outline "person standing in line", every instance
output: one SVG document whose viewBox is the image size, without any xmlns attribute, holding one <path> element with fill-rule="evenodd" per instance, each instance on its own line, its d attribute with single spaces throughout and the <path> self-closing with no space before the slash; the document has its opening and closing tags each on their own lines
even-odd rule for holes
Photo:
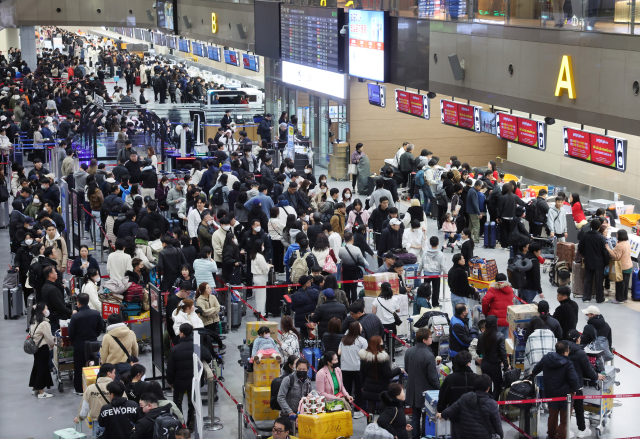
<svg viewBox="0 0 640 439">
<path fill-rule="evenodd" d="M 359 322 L 351 322 L 348 331 L 340 343 L 338 351 L 345 388 L 354 395 L 354 402 L 358 407 L 363 407 L 364 403 L 362 389 L 362 378 L 360 372 L 360 361 L 359 352 L 368 347 L 366 339 L 361 336 L 362 328 Z M 353 419 L 358 419 L 364 416 L 360 410 L 354 413 Z"/>
<path fill-rule="evenodd" d="M 372 303 L 372 313 L 376 315 L 380 320 L 385 330 L 392 331 L 395 335 L 397 332 L 397 327 L 395 322 L 394 313 L 398 313 L 400 310 L 399 304 L 393 293 L 391 286 L 388 282 L 382 282 L 380 294 Z"/>
<path fill-rule="evenodd" d="M 473 187 L 469 189 L 466 201 L 466 214 L 468 215 L 471 232 L 471 238 L 475 244 L 479 244 L 480 232 L 480 219 L 483 214 L 480 209 L 478 194 L 482 188 L 483 183 L 479 180 L 476 180 Z"/>
<path fill-rule="evenodd" d="M 565 212 L 563 211 L 564 197 L 557 196 L 555 199 L 554 205 L 549 207 L 547 214 L 546 224 L 550 237 L 556 237 L 559 242 L 564 242 L 568 236 L 567 229 L 567 225 Z"/>
<path fill-rule="evenodd" d="M 351 164 L 357 165 L 361 158 L 365 155 L 363 151 L 362 152 L 363 144 L 361 143 L 357 143 L 356 146 L 355 150 L 351 155 Z M 356 173 L 352 175 L 352 187 L 353 191 L 355 191 L 358 174 L 357 171 L 357 166 L 356 169 Z"/>
<path fill-rule="evenodd" d="M 478 290 L 470 285 L 468 279 L 468 273 L 465 267 L 465 258 L 460 254 L 455 254 L 452 259 L 453 265 L 449 271 L 447 280 L 451 294 L 451 305 L 455 308 L 457 304 L 461 304 L 468 305 L 468 299 L 474 295 Z"/>
<path fill-rule="evenodd" d="M 68 330 L 70 340 L 73 344 L 74 360 L 74 387 L 77 396 L 83 394 L 82 377 L 82 370 L 86 362 L 85 342 L 96 342 L 99 334 L 103 332 L 104 324 L 101 312 L 96 311 L 89 308 L 89 295 L 85 293 L 79 293 L 77 297 L 78 310 L 71 317 L 69 321 Z"/>
<path fill-rule="evenodd" d="M 584 264 L 585 270 L 583 303 L 589 303 L 592 299 L 592 287 L 595 278 L 596 303 L 609 302 L 604 296 L 604 269 L 609 264 L 610 256 L 606 246 L 606 239 L 598 231 L 601 225 L 600 219 L 595 219 L 590 222 L 590 230 L 585 233 L 578 245 L 577 250 L 584 258 Z"/>
<path fill-rule="evenodd" d="M 422 409 L 424 406 L 424 399 L 423 392 L 430 390 L 440 390 L 440 384 L 435 358 L 431 349 L 432 339 L 431 331 L 427 328 L 420 328 L 416 334 L 416 344 L 405 352 L 405 368 L 408 376 L 406 398 L 406 405 L 413 408 L 411 424 L 413 428 L 413 439 L 420 439 L 422 430 L 420 424 Z"/>
<path fill-rule="evenodd" d="M 566 340 L 570 330 L 576 329 L 579 312 L 579 307 L 577 303 L 570 298 L 571 294 L 571 288 L 567 286 L 562 286 L 557 289 L 557 298 L 559 305 L 555 310 L 553 316 L 559 323 L 562 329 L 562 339 Z"/>
<path fill-rule="evenodd" d="M 344 239 L 345 245 L 339 249 L 338 256 L 342 264 L 342 272 L 343 280 L 355 280 L 360 279 L 361 273 L 361 267 L 366 267 L 368 265 L 360 249 L 353 245 L 354 239 L 354 234 L 348 231 L 344 233 Z M 357 298 L 357 283 L 344 283 L 343 287 L 347 296 L 349 303 L 353 303 Z"/>
<path fill-rule="evenodd" d="M 633 263 L 631 257 L 631 250 L 629 242 L 628 235 L 626 230 L 618 230 L 618 240 L 617 244 L 612 250 L 608 241 L 606 244 L 606 248 L 612 260 L 619 262 L 622 273 L 615 273 L 617 278 L 623 277 L 621 281 L 616 281 L 616 296 L 612 303 L 619 304 L 627 302 L 628 298 L 629 281 L 633 270 Z"/>
<path fill-rule="evenodd" d="M 497 402 L 502 386 L 502 374 L 501 365 L 504 372 L 510 369 L 507 357 L 504 335 L 498 329 L 498 321 L 497 317 L 493 315 L 489 315 L 486 319 L 485 331 L 481 335 L 478 341 L 477 348 L 477 354 L 482 358 L 481 367 L 482 373 L 490 376 L 493 384 L 492 396 Z"/>
<path fill-rule="evenodd" d="M 34 360 L 29 382 L 29 386 L 33 389 L 32 393 L 41 399 L 46 398 L 52 398 L 52 394 L 45 392 L 45 390 L 53 386 L 53 382 L 49 368 L 49 359 L 50 353 L 54 346 L 55 340 L 51 331 L 51 326 L 47 317 L 51 315 L 45 303 L 40 302 L 36 306 L 33 312 L 29 333 L 35 342 L 38 349 L 33 356 Z"/>
<path fill-rule="evenodd" d="M 267 285 L 269 271 L 273 268 L 273 264 L 268 264 L 264 256 L 265 246 L 261 239 L 257 239 L 253 243 L 252 249 L 250 254 L 251 264 L 251 272 L 253 276 L 253 285 Z M 261 288 L 257 289 L 254 289 L 257 313 L 264 316 L 266 313 L 266 301 L 267 299 L 266 288 Z"/>
</svg>

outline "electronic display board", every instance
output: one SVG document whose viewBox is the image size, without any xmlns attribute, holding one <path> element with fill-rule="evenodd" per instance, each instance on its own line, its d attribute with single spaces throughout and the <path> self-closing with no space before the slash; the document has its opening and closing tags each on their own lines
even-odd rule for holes
<svg viewBox="0 0 640 439">
<path fill-rule="evenodd" d="M 257 72 L 259 72 L 260 63 L 259 60 L 259 56 L 255 55 L 245 54 L 243 52 L 242 56 L 243 66 L 246 69 L 251 70 Z"/>
<path fill-rule="evenodd" d="M 219 62 L 221 61 L 220 51 L 220 47 L 211 46 L 207 46 L 208 59 L 213 60 Z"/>
<path fill-rule="evenodd" d="M 381 82 L 386 82 L 388 59 L 386 48 L 388 37 L 388 14 L 384 11 L 376 11 L 349 9 L 349 75 Z"/>
<path fill-rule="evenodd" d="M 343 19 L 344 11 L 340 8 L 310 7 L 282 4 L 280 10 L 281 60 L 288 62 L 338 73 L 343 73 L 343 46 L 339 40 L 339 33 Z"/>
<path fill-rule="evenodd" d="M 430 109 L 429 98 L 425 95 L 410 92 L 400 89 L 395 89 L 396 105 L 396 110 L 399 112 L 419 117 L 426 119 L 430 119 Z"/>
<path fill-rule="evenodd" d="M 480 133 L 481 131 L 481 117 L 480 115 L 482 108 L 478 106 L 474 106 L 441 99 L 440 109 L 441 107 L 441 123 L 452 126 Z"/>
<path fill-rule="evenodd" d="M 180 39 L 178 42 L 178 50 L 182 52 L 190 53 L 190 44 L 189 40 L 185 39 Z"/>
<path fill-rule="evenodd" d="M 166 46 L 170 48 L 171 49 L 176 49 L 176 38 L 172 36 L 166 36 Z"/>
<path fill-rule="evenodd" d="M 240 61 L 239 52 L 233 50 L 225 49 L 224 52 L 225 63 L 231 65 L 240 66 Z"/>
<path fill-rule="evenodd" d="M 496 114 L 496 133 L 497 137 L 516 143 L 543 151 L 546 150 L 546 143 L 547 131 L 545 122 L 516 116 L 498 111 Z"/>
<path fill-rule="evenodd" d="M 622 138 L 606 136 L 567 127 L 563 127 L 564 155 L 576 159 L 623 172 L 626 172 L 627 150 L 627 140 Z"/>
<path fill-rule="evenodd" d="M 197 56 L 204 56 L 203 51 L 203 45 L 194 41 L 194 42 L 191 43 L 192 49 L 192 53 Z"/>
</svg>

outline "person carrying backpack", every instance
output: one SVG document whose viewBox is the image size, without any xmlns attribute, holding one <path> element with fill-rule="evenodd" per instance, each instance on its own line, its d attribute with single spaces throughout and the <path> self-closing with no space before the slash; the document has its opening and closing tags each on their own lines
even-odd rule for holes
<svg viewBox="0 0 640 439">
<path fill-rule="evenodd" d="M 179 420 L 170 413 L 171 406 L 169 405 L 158 407 L 158 398 L 152 393 L 144 393 L 140 398 L 139 404 L 144 416 L 139 419 L 131 432 L 130 439 L 167 439 L 175 437 L 175 431 L 181 427 Z"/>
</svg>

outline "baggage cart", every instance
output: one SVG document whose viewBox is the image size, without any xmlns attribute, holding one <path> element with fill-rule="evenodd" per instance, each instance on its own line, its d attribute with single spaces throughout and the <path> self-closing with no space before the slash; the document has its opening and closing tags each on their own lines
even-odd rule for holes
<svg viewBox="0 0 640 439">
<path fill-rule="evenodd" d="M 601 437 L 604 429 L 611 418 L 614 401 L 612 397 L 605 399 L 592 399 L 594 400 L 584 399 L 585 420 L 589 422 L 589 425 L 595 425 L 597 438 Z M 605 369 L 601 373 L 606 376 L 605 381 L 598 381 L 594 382 L 585 378 L 584 381 L 583 394 L 586 396 L 604 396 L 613 394 L 613 386 L 621 384 L 615 378 L 619 369 L 613 366 L 605 365 Z"/>
<path fill-rule="evenodd" d="M 135 333 L 138 345 L 139 352 L 143 352 L 151 349 L 151 334 L 150 321 L 146 320 L 148 321 L 132 322 L 128 324 L 129 328 Z"/>
<path fill-rule="evenodd" d="M 554 235 L 554 237 L 541 237 L 537 238 L 532 236 L 532 242 L 538 242 L 541 246 L 541 255 L 547 260 L 553 260 L 556 258 L 557 250 L 557 239 Z M 545 261 L 545 265 L 547 264 Z"/>
<path fill-rule="evenodd" d="M 69 338 L 62 336 L 60 331 L 56 331 L 55 335 L 55 340 L 53 356 L 53 361 L 54 371 L 58 385 L 59 392 L 64 392 L 63 378 L 68 378 L 72 383 L 74 378 L 74 370 L 73 347 L 69 345 Z"/>
<path fill-rule="evenodd" d="M 425 404 L 422 413 L 422 421 L 424 428 L 420 437 L 441 438 L 450 438 L 451 434 L 450 421 L 443 419 L 439 419 L 436 417 L 439 394 L 438 390 L 424 391 Z"/>
</svg>

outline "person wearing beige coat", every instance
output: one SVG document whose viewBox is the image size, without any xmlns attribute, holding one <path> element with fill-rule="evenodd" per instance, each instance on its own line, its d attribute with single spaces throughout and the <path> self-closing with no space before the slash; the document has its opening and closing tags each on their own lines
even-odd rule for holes
<svg viewBox="0 0 640 439">
<path fill-rule="evenodd" d="M 49 398 L 54 395 L 45 392 L 44 390 L 53 386 L 53 382 L 49 368 L 49 360 L 50 350 L 53 349 L 55 340 L 51 331 L 51 326 L 48 319 L 49 311 L 46 305 L 42 302 L 37 304 L 33 312 L 33 318 L 29 333 L 37 345 L 38 351 L 33 355 L 34 361 L 30 377 L 29 384 L 35 394 L 37 393 L 38 398 Z"/>
<path fill-rule="evenodd" d="M 101 364 L 111 363 L 116 366 L 117 379 L 119 379 L 120 375 L 131 368 L 129 361 L 129 356 L 138 356 L 138 347 L 136 335 L 126 324 L 122 323 L 122 317 L 118 314 L 111 314 L 107 320 L 107 332 L 103 338 L 102 345 L 100 352 Z M 116 340 L 116 337 L 125 348 L 120 347 Z"/>
<path fill-rule="evenodd" d="M 611 249 L 607 241 L 606 248 L 615 264 L 613 265 L 614 269 L 621 271 L 622 276 L 617 272 L 613 273 L 616 277 L 616 286 L 615 299 L 611 302 L 615 304 L 625 303 L 628 299 L 628 293 L 629 283 L 633 269 L 633 264 L 631 258 L 631 251 L 627 231 L 625 230 L 618 230 L 618 242 L 615 247 L 616 248 Z"/>
</svg>

